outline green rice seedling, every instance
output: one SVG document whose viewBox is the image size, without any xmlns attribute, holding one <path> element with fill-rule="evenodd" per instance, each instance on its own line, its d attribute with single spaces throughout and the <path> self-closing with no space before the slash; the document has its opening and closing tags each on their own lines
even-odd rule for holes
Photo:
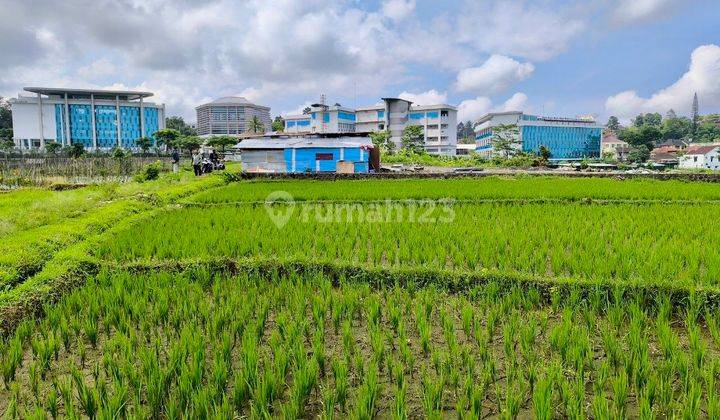
<svg viewBox="0 0 720 420">
<path fill-rule="evenodd" d="M 443 393 L 445 386 L 445 380 L 442 376 L 434 378 L 430 378 L 427 374 L 424 374 L 422 379 L 423 401 L 423 405 L 425 416 L 428 418 L 440 418 L 442 414 L 442 409 Z"/>
<path fill-rule="evenodd" d="M 395 394 L 395 402 L 393 416 L 394 420 L 408 420 L 408 415 L 406 406 L 407 392 L 405 384 L 397 386 Z"/>
<path fill-rule="evenodd" d="M 96 391 L 85 384 L 80 373 L 76 370 L 72 370 L 72 376 L 78 396 L 79 403 L 81 408 L 86 415 L 91 418 L 94 418 L 98 410 L 99 399 Z"/>
<path fill-rule="evenodd" d="M 355 340 L 353 336 L 351 322 L 346 319 L 343 323 L 343 347 L 345 351 L 349 354 L 353 354 L 355 346 Z"/>
<path fill-rule="evenodd" d="M 549 420 L 553 418 L 552 399 L 552 390 L 554 385 L 550 376 L 544 376 L 539 379 L 532 395 L 533 411 L 537 420 Z"/>
<path fill-rule="evenodd" d="M 612 383 L 614 402 L 614 412 L 616 417 L 620 418 L 624 418 L 628 399 L 628 379 L 625 371 L 621 371 L 613 378 Z"/>
<path fill-rule="evenodd" d="M 53 386 L 47 393 L 45 399 L 45 408 L 50 414 L 53 420 L 58 417 L 58 397 L 56 389 Z"/>
<path fill-rule="evenodd" d="M 416 319 L 417 323 L 417 327 L 420 340 L 420 345 L 424 354 L 427 355 L 430 351 L 430 342 L 431 328 L 429 323 L 426 318 L 420 317 Z"/>
<path fill-rule="evenodd" d="M 501 417 L 505 419 L 516 419 L 520 411 L 522 400 L 522 395 L 521 390 L 517 389 L 515 385 L 507 385 L 506 388 L 506 392 L 504 401 L 504 405 L 501 412 Z"/>
<path fill-rule="evenodd" d="M 385 343 L 383 335 L 378 326 L 370 326 L 370 341 L 373 353 L 373 362 L 377 365 L 379 370 L 382 372 L 385 361 Z"/>
<path fill-rule="evenodd" d="M 342 411 L 344 411 L 346 406 L 349 383 L 349 370 L 347 364 L 337 359 L 333 359 L 331 364 L 334 378 L 335 395 L 335 399 L 340 406 Z"/>
<path fill-rule="evenodd" d="M 603 392 L 598 392 L 600 393 L 595 393 L 593 401 L 593 412 L 594 418 L 599 419 L 607 419 L 612 418 L 611 410 L 608 401 Z"/>
<path fill-rule="evenodd" d="M 2 361 L 2 372 L 4 384 L 6 389 L 9 389 L 10 384 L 15 378 L 17 368 L 21 365 L 23 352 L 22 345 L 22 340 L 17 336 L 10 341 L 9 344 L 5 349 Z"/>
<path fill-rule="evenodd" d="M 336 393 L 332 388 L 328 387 L 322 391 L 323 401 L 323 410 L 320 416 L 321 420 L 333 420 L 335 417 L 335 404 L 336 402 L 335 397 Z"/>
<path fill-rule="evenodd" d="M 380 386 L 377 375 L 377 368 L 372 362 L 368 368 L 362 384 L 358 390 L 357 399 L 356 397 L 357 404 L 353 414 L 353 418 L 364 420 L 372 419 L 375 416 L 377 407 L 376 406 L 377 401 L 380 391 Z"/>
</svg>

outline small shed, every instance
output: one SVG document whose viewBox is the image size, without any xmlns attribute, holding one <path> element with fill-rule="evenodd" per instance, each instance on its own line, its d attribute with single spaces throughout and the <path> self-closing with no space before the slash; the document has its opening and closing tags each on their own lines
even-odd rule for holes
<svg viewBox="0 0 720 420">
<path fill-rule="evenodd" d="M 289 137 L 283 138 L 246 139 L 233 147 L 241 155 L 242 171 L 256 173 L 368 173 L 370 168 L 370 155 L 374 146 L 369 138 L 348 137 L 328 138 Z"/>
</svg>

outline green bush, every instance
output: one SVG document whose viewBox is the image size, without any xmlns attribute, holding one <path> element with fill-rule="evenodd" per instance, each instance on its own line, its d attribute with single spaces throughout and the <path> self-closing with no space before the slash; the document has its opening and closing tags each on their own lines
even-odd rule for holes
<svg viewBox="0 0 720 420">
<path fill-rule="evenodd" d="M 162 170 L 162 161 L 157 161 L 153 163 L 148 165 L 147 165 L 143 171 L 136 176 L 136 181 L 140 182 L 158 179 L 160 174 Z"/>
</svg>

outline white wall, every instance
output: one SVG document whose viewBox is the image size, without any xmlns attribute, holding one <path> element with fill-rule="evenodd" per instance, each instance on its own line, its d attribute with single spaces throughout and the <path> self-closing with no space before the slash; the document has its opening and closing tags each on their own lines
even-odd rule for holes
<svg viewBox="0 0 720 420">
<path fill-rule="evenodd" d="M 38 119 L 38 107 L 36 103 L 32 103 L 12 102 L 13 134 L 15 139 L 40 139 L 40 129 Z M 43 103 L 43 132 L 45 140 L 56 140 L 55 104 Z"/>
</svg>

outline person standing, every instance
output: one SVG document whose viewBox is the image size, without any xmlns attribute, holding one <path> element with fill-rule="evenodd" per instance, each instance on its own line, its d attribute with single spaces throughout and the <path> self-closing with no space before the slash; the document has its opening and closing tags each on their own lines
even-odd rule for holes
<svg viewBox="0 0 720 420">
<path fill-rule="evenodd" d="M 198 151 L 194 151 L 192 155 L 192 163 L 195 175 L 198 176 L 202 174 L 202 158 L 199 152 Z"/>
<path fill-rule="evenodd" d="M 174 148 L 172 154 L 172 167 L 173 173 L 177 173 L 179 171 L 179 167 L 180 157 L 177 148 Z"/>
</svg>

